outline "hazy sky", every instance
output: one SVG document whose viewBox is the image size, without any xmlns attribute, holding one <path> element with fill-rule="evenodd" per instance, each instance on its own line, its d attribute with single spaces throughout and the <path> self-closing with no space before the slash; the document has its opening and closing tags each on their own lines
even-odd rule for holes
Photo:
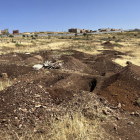
<svg viewBox="0 0 140 140">
<path fill-rule="evenodd" d="M 10 32 L 13 30 L 19 29 L 20 32 L 25 32 L 25 31 L 29 32 L 40 31 L 66 31 L 70 28 L 77 28 L 97 30 L 99 28 L 108 28 L 106 27 L 115 28 L 132 29 L 136 28 L 140 28 L 140 0 L 0 0 L 0 29 L 2 30 L 8 27 Z"/>
</svg>

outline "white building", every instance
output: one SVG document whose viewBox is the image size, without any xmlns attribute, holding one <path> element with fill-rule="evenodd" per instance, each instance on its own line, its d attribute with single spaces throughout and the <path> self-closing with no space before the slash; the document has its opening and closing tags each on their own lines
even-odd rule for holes
<svg viewBox="0 0 140 140">
<path fill-rule="evenodd" d="M 1 33 L 1 28 L 0 30 L 0 35 Z"/>
</svg>

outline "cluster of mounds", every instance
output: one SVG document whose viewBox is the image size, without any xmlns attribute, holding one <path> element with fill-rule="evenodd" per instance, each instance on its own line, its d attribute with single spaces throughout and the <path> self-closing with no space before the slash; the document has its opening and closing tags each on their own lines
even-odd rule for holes
<svg viewBox="0 0 140 140">
<path fill-rule="evenodd" d="M 55 114 L 66 114 L 67 110 L 75 111 L 81 106 L 83 107 L 83 101 L 88 105 L 88 109 L 94 108 L 97 114 L 101 112 L 105 115 L 114 115 L 117 120 L 120 120 L 116 114 L 117 113 L 121 116 L 118 111 L 139 111 L 140 109 L 137 103 L 138 98 L 140 98 L 140 67 L 134 65 L 130 63 L 125 68 L 113 62 L 112 59 L 116 58 L 120 58 L 124 54 L 119 52 L 106 50 L 98 55 L 92 55 L 86 54 L 76 51 L 72 51 L 72 55 L 54 55 L 52 50 L 51 52 L 44 51 L 36 53 L 28 54 L 13 53 L 0 56 L 0 74 L 7 73 L 9 79 L 16 79 L 12 86 L 8 87 L 2 91 L 0 91 L 0 129 L 8 129 L 10 125 L 14 129 L 21 129 L 29 127 L 35 127 L 39 124 L 43 123 L 47 119 L 55 112 Z M 60 61 L 64 64 L 58 69 L 47 69 L 43 68 L 37 71 L 32 68 L 32 64 L 38 64 L 38 62 L 43 62 L 48 61 L 54 62 Z M 86 109 L 80 108 L 84 116 L 91 118 L 86 114 L 91 114 L 92 117 L 96 115 L 92 112 Z M 118 123 L 122 129 L 122 124 L 125 125 L 124 123 L 120 124 Z M 98 111 L 98 108 L 106 108 Z M 70 103 L 74 104 L 70 107 Z M 139 116 L 138 112 L 136 116 Z M 137 124 L 135 127 L 138 128 Z M 112 109 L 117 109 L 113 111 Z M 124 132 L 125 136 L 127 134 Z M 90 105 L 87 103 L 90 102 Z"/>
</svg>

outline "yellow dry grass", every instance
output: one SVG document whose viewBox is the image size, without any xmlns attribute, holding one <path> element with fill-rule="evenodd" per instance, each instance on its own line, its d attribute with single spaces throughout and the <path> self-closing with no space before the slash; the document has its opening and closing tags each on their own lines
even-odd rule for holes
<svg viewBox="0 0 140 140">
<path fill-rule="evenodd" d="M 52 123 L 47 123 L 47 122 L 42 126 L 38 126 L 32 130 L 29 129 L 22 132 L 22 135 L 19 135 L 16 131 L 15 133 L 14 131 L 12 136 L 10 136 L 7 131 L 7 135 L 5 132 L 3 135 L 0 135 L 1 140 L 5 139 L 7 140 L 12 139 L 25 140 L 29 139 L 30 140 L 69 140 L 102 140 L 106 139 L 110 140 L 112 136 L 108 135 L 104 129 L 104 128 L 101 127 L 101 123 L 99 120 L 99 119 L 90 120 L 84 117 L 81 112 L 76 112 L 72 114 L 68 114 L 64 116 L 59 120 L 55 120 L 53 117 L 50 121 Z M 41 130 L 44 130 L 44 133 L 36 133 Z"/>
</svg>

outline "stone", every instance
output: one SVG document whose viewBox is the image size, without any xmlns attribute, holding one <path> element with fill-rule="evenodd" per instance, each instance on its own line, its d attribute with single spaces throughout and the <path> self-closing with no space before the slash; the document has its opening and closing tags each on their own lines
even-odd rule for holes
<svg viewBox="0 0 140 140">
<path fill-rule="evenodd" d="M 24 54 L 31 55 L 29 54 L 31 53 L 27 52 Z"/>
<path fill-rule="evenodd" d="M 25 114 L 27 111 L 27 109 L 22 109 L 22 110 Z"/>
<path fill-rule="evenodd" d="M 104 115 L 108 115 L 108 112 L 106 110 L 102 110 L 102 111 Z"/>
<path fill-rule="evenodd" d="M 132 122 L 128 122 L 129 125 L 134 125 L 134 122 L 130 121 Z"/>
<path fill-rule="evenodd" d="M 133 63 L 129 61 L 128 61 L 125 63 L 129 65 Z"/>
<path fill-rule="evenodd" d="M 8 77 L 7 73 L 1 73 L 1 77 L 4 79 L 7 79 Z"/>
<path fill-rule="evenodd" d="M 37 108 L 42 107 L 40 106 L 42 105 L 38 104 L 34 106 Z"/>
<path fill-rule="evenodd" d="M 121 103 L 118 103 L 118 106 L 116 107 L 121 108 Z"/>
<path fill-rule="evenodd" d="M 39 69 L 43 68 L 43 65 L 41 64 L 37 64 L 32 67 L 36 70 L 41 70 Z"/>
</svg>

